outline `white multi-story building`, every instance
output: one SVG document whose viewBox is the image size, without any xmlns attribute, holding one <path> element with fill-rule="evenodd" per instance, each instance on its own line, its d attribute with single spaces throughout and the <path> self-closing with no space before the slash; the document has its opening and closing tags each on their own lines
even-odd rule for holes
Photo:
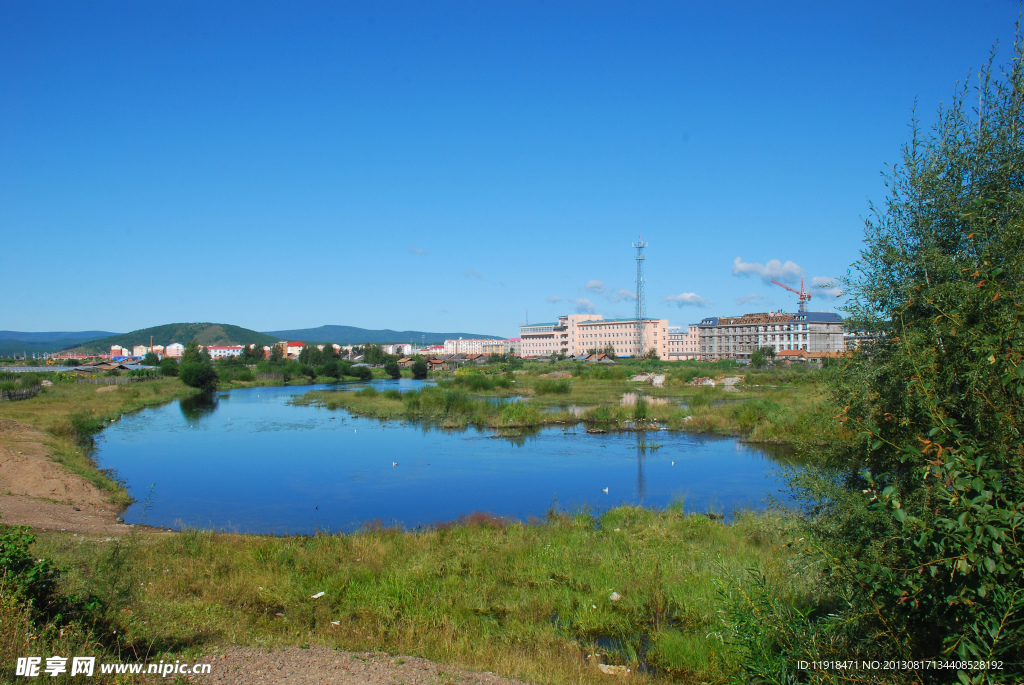
<svg viewBox="0 0 1024 685">
<path fill-rule="evenodd" d="M 842 318 L 833 313 L 817 312 L 804 312 L 793 314 L 778 312 L 744 314 L 739 317 L 708 317 L 698 324 L 700 332 L 700 359 L 709 360 L 728 359 L 749 360 L 752 353 L 759 348 L 771 348 L 776 352 L 801 350 L 813 353 L 827 352 L 831 353 L 844 351 L 844 328 Z"/>
<path fill-rule="evenodd" d="M 452 339 L 446 340 L 444 344 L 444 352 L 446 355 L 459 354 L 484 354 L 484 347 L 504 342 L 500 339 L 465 339 L 461 338 L 456 340 Z"/>
<path fill-rule="evenodd" d="M 520 338 L 511 338 L 503 340 L 492 340 L 483 345 L 481 353 L 487 355 L 519 355 L 520 350 L 519 346 L 520 342 Z"/>
<path fill-rule="evenodd" d="M 700 355 L 700 341 L 699 328 L 697 324 L 691 324 L 687 326 L 669 327 L 668 332 L 668 358 L 673 361 L 698 359 Z"/>
<path fill-rule="evenodd" d="M 382 346 L 383 351 L 388 354 L 404 356 L 411 354 L 413 348 L 411 344 L 389 344 Z"/>
<path fill-rule="evenodd" d="M 644 356 L 653 349 L 659 359 L 668 359 L 668 319 L 644 319 L 639 328 L 635 319 L 606 319 L 596 314 L 561 315 L 557 322 L 525 325 L 520 327 L 521 353 L 523 357 L 547 356 L 557 354 L 574 356 L 593 351 L 602 352 L 610 348 L 616 356 L 637 355 L 638 348 Z"/>
<path fill-rule="evenodd" d="M 140 357 L 144 356 L 150 352 L 150 348 L 144 345 L 137 345 L 132 348 L 132 356 Z"/>
<path fill-rule="evenodd" d="M 234 346 L 209 346 L 205 348 L 211 359 L 233 357 L 240 356 L 245 348 L 239 344 Z"/>
<path fill-rule="evenodd" d="M 175 358 L 179 358 L 183 355 L 184 349 L 184 345 L 180 343 L 172 343 L 167 345 L 164 352 L 165 356 Z"/>
</svg>

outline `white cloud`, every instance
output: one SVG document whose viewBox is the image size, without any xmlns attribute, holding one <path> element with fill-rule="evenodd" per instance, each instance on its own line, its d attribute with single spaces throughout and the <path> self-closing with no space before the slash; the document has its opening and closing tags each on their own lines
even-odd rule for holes
<svg viewBox="0 0 1024 685">
<path fill-rule="evenodd" d="M 603 293 L 605 290 L 605 285 L 602 281 L 598 280 L 590 280 L 585 284 L 584 288 L 590 292 L 599 293 Z"/>
<path fill-rule="evenodd" d="M 681 308 L 685 306 L 693 306 L 703 308 L 711 304 L 709 301 L 693 292 L 689 292 L 665 297 L 662 301 L 669 303 L 674 303 Z"/>
<path fill-rule="evenodd" d="M 619 289 L 614 295 L 610 296 L 611 302 L 618 302 L 624 300 L 635 300 L 636 296 L 634 292 L 624 289 Z"/>
<path fill-rule="evenodd" d="M 745 296 L 735 298 L 736 304 L 741 305 L 759 303 L 767 299 L 765 295 L 756 293 L 752 293 Z"/>
<path fill-rule="evenodd" d="M 844 293 L 839 286 L 838 279 L 823 277 L 813 277 L 810 282 L 810 287 L 815 293 L 829 297 L 836 298 L 841 297 Z"/>
<path fill-rule="evenodd" d="M 795 263 L 788 260 L 784 263 L 777 259 L 770 260 L 765 264 L 750 262 L 743 262 L 741 257 L 736 257 L 732 267 L 732 275 L 737 276 L 745 276 L 754 275 L 758 276 L 766 283 L 774 279 L 790 283 L 795 283 L 805 276 L 805 270 Z"/>
<path fill-rule="evenodd" d="M 596 310 L 595 306 L 591 300 L 586 298 L 580 298 L 569 301 L 574 306 L 577 313 L 593 314 Z"/>
<path fill-rule="evenodd" d="M 473 269 L 470 268 L 465 270 L 464 275 L 468 277 L 472 277 L 478 279 L 483 279 L 482 275 Z"/>
<path fill-rule="evenodd" d="M 557 303 L 562 301 L 562 298 L 561 298 L 557 296 L 551 296 L 547 298 L 546 297 L 547 302 L 552 303 Z"/>
</svg>

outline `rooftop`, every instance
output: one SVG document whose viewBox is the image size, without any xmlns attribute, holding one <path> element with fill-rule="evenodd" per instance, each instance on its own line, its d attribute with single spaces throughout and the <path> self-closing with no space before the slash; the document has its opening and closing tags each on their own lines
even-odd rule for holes
<svg viewBox="0 0 1024 685">
<path fill-rule="evenodd" d="M 613 319 L 594 320 L 586 321 L 581 321 L 576 324 L 580 326 L 589 325 L 598 325 L 610 323 L 636 323 L 637 319 L 633 318 L 617 318 Z M 642 322 L 649 323 L 653 323 L 659 321 L 659 319 L 648 318 L 644 318 Z"/>
<path fill-rule="evenodd" d="M 750 313 L 734 317 L 727 316 L 719 317 L 708 317 L 702 320 L 699 326 L 710 326 L 744 324 L 779 323 L 794 321 L 813 323 L 836 323 L 844 321 L 839 315 L 829 312 L 810 312 L 793 314 L 782 312 L 766 312 L 762 313 Z"/>
</svg>

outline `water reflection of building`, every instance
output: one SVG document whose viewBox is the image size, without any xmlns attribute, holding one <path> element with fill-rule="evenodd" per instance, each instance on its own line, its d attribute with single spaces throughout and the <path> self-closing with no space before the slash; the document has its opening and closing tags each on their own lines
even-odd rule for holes
<svg viewBox="0 0 1024 685">
<path fill-rule="evenodd" d="M 637 453 L 637 489 L 639 504 L 643 505 L 646 492 L 646 483 L 644 473 L 644 465 L 647 450 L 646 435 L 643 431 L 637 431 L 636 435 L 637 445 L 636 451 Z"/>
</svg>

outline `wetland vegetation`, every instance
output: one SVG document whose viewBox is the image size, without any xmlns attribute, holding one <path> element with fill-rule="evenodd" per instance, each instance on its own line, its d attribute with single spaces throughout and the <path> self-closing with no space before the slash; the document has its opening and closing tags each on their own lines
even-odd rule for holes
<svg viewBox="0 0 1024 685">
<path fill-rule="evenodd" d="M 655 430 L 662 428 L 741 437 L 748 442 L 777 444 L 828 440 L 829 436 L 819 432 L 826 371 L 796 367 L 755 370 L 733 364 L 690 362 L 621 362 L 619 366 L 595 368 L 583 362 L 564 361 L 551 363 L 528 362 L 514 373 L 488 367 L 460 369 L 433 386 L 402 392 L 396 390 L 381 392 L 369 387 L 355 392 L 340 390 L 315 390 L 293 401 L 297 404 L 314 404 L 387 420 L 413 420 L 448 428 L 475 426 L 504 430 L 534 428 L 546 425 L 581 423 L 605 430 Z M 667 374 L 663 387 L 628 380 L 640 371 Z M 720 381 L 715 387 L 693 385 L 691 379 L 717 373 Z M 741 379 L 727 388 L 720 383 L 725 375 Z"/>
</svg>

